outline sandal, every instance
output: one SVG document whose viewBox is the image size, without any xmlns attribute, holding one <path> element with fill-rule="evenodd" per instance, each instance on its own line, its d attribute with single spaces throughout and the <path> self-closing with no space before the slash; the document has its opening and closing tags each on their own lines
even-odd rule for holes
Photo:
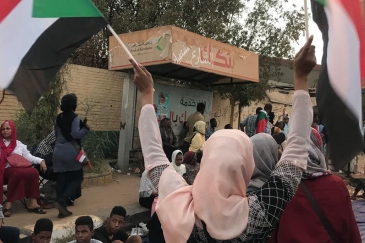
<svg viewBox="0 0 365 243">
<path fill-rule="evenodd" d="M 7 209 L 3 208 L 3 213 L 4 217 L 10 217 L 11 215 L 10 209 Z"/>
<path fill-rule="evenodd" d="M 42 205 L 42 209 L 50 209 L 55 208 L 55 207 L 53 203 L 48 203 L 50 204 L 44 204 Z"/>
<path fill-rule="evenodd" d="M 38 208 L 34 208 L 32 209 L 28 208 L 28 212 L 31 212 L 39 214 L 44 214 L 48 213 L 41 208 L 42 207 L 36 207 Z"/>
</svg>

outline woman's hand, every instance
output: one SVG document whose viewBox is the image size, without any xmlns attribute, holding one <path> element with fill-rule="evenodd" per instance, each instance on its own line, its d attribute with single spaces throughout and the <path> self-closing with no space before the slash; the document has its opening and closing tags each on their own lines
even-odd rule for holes
<svg viewBox="0 0 365 243">
<path fill-rule="evenodd" d="M 316 65 L 315 46 L 311 45 L 313 40 L 313 36 L 311 36 L 306 43 L 300 50 L 296 55 L 294 61 L 294 84 L 295 90 L 303 90 L 308 91 L 308 80 L 307 78 L 309 74 Z"/>
<path fill-rule="evenodd" d="M 154 91 L 153 86 L 154 84 L 152 76 L 147 70 L 147 69 L 130 58 L 129 60 L 133 66 L 134 72 L 134 82 L 137 88 L 141 93 L 142 97 L 142 106 L 146 105 L 147 104 L 153 104 L 153 95 Z"/>
<path fill-rule="evenodd" d="M 43 170 L 44 174 L 47 170 L 47 167 L 45 162 L 43 159 L 40 164 L 40 168 L 42 172 Z"/>
</svg>

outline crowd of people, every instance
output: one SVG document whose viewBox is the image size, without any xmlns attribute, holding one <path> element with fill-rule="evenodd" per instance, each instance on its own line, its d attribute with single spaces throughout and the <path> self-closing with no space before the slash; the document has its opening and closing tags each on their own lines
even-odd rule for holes
<svg viewBox="0 0 365 243">
<path fill-rule="evenodd" d="M 80 216 L 75 220 L 74 235 L 75 240 L 69 241 L 69 243 L 142 243 L 141 237 L 137 235 L 131 236 L 121 229 L 125 224 L 126 210 L 120 206 L 115 206 L 112 210 L 109 216 L 101 226 L 95 229 L 93 219 L 89 216 Z M 19 243 L 48 243 L 51 241 L 53 230 L 53 222 L 47 218 L 42 218 L 36 221 L 32 235 L 24 238 L 19 241 Z M 10 240 L 6 239 L 5 241 L 1 239 L 3 243 L 18 243 L 19 231 L 16 227 L 11 230 L 17 229 L 17 233 L 13 233 L 14 237 Z"/>
<path fill-rule="evenodd" d="M 142 66 L 131 60 L 134 68 L 134 81 L 141 94 L 142 109 L 139 121 L 140 136 L 146 171 L 144 177 L 155 194 L 151 207 L 151 216 L 150 228 L 154 237 L 149 242 L 175 242 L 179 243 L 224 242 L 362 242 L 352 209 L 350 196 L 342 179 L 334 175 L 328 170 L 324 153 L 325 137 L 317 115 L 313 113 L 312 105 L 308 92 L 308 75 L 316 64 L 314 48 L 311 37 L 296 56 L 294 63 L 294 85 L 295 89 L 292 113 L 290 117 L 286 114 L 274 124 L 274 115 L 270 104 L 265 105 L 264 109 L 258 108 L 255 114 L 246 118 L 241 124 L 241 131 L 228 126 L 221 130 L 215 131 L 217 124 L 213 118 L 206 129 L 203 118 L 204 111 L 201 105 L 196 113 L 189 117 L 187 124 L 188 131 L 182 151 L 176 148 L 170 161 L 163 147 L 158 124 L 153 107 L 153 82 L 151 74 Z M 184 157 L 181 165 L 181 159 L 176 160 L 177 155 Z M 201 154 L 201 160 L 197 159 L 197 154 Z M 198 136 L 193 146 L 193 139 Z"/>
<path fill-rule="evenodd" d="M 197 105 L 197 112 L 189 116 L 184 128 L 185 138 L 177 141 L 170 118 L 165 118 L 158 123 L 153 103 L 154 93 L 152 76 L 144 67 L 130 59 L 134 69 L 134 82 L 141 94 L 142 107 L 139 122 L 140 137 L 146 170 L 142 173 L 139 194 L 139 204 L 151 211 L 151 218 L 148 224 L 150 243 L 274 242 L 337 242 L 360 243 L 361 239 L 352 209 L 350 196 L 342 179 L 332 174 L 324 157 L 324 145 L 327 141 L 325 131 L 317 114 L 313 114 L 312 106 L 308 91 L 308 75 L 316 64 L 315 51 L 311 37 L 295 57 L 294 66 L 294 98 L 291 118 L 286 114 L 274 124 L 275 115 L 271 104 L 256 108 L 256 114 L 249 116 L 240 123 L 240 131 L 229 124 L 217 131 L 217 121 L 212 117 L 207 128 L 204 116 L 205 108 L 204 102 Z M 54 131 L 43 140 L 33 155 L 29 152 L 24 144 L 17 140 L 15 125 L 10 119 L 1 125 L 1 142 L 0 175 L 8 188 L 6 192 L 7 199 L 0 211 L 0 243 L 16 243 L 19 238 L 19 229 L 2 225 L 2 218 L 11 216 L 11 203 L 16 200 L 31 198 L 27 210 L 32 213 L 45 214 L 47 205 L 55 205 L 59 211 L 58 218 L 64 218 L 73 214 L 68 209 L 81 195 L 84 161 L 78 159 L 82 156 L 81 139 L 90 131 L 86 120 L 82 121 L 75 113 L 77 102 L 76 94 L 68 94 L 61 99 L 61 111 L 54 123 Z M 102 226 L 95 229 L 91 216 L 79 216 L 75 222 L 75 239 L 69 243 L 142 243 L 142 238 L 137 235 L 130 236 L 122 230 L 125 222 L 126 210 L 120 206 L 115 206 Z M 50 243 L 53 230 L 53 221 L 42 217 L 35 223 L 33 235 L 22 239 L 20 243 Z M 48 180 L 49 188 L 45 194 L 54 196 L 45 197 L 40 202 L 39 175 Z M 365 183 L 361 182 L 354 192 L 353 199 L 361 189 L 365 189 Z"/>
</svg>

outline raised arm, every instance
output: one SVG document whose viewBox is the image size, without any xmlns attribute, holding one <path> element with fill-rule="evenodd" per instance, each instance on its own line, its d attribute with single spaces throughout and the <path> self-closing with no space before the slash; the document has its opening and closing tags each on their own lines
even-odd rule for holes
<svg viewBox="0 0 365 243">
<path fill-rule="evenodd" d="M 307 164 L 308 148 L 312 117 L 312 106 L 308 92 L 308 84 L 307 76 L 316 64 L 315 53 L 315 48 L 311 45 L 313 38 L 312 36 L 296 56 L 294 63 L 294 81 L 295 89 L 292 118 L 287 147 L 279 162 L 268 180 L 259 191 L 249 195 L 249 204 L 250 208 L 249 215 L 249 223 L 246 229 L 240 238 L 247 240 L 251 239 L 260 240 L 264 243 L 277 223 L 283 211 L 294 195 L 298 187 L 302 175 L 302 171 L 306 169 Z"/>
<path fill-rule="evenodd" d="M 154 187 L 158 190 L 158 184 L 160 176 L 165 168 L 167 168 L 170 164 L 162 148 L 162 141 L 160 132 L 155 114 L 155 111 L 153 105 L 153 97 L 154 93 L 152 76 L 144 67 L 136 63 L 132 60 L 130 60 L 134 68 L 134 82 L 141 94 L 141 100 L 142 108 L 139 120 L 139 130 L 141 145 L 145 163 L 145 167 L 150 177 Z"/>
<path fill-rule="evenodd" d="M 278 164 L 278 165 L 283 161 L 289 161 L 299 168 L 305 170 L 307 166 L 308 149 L 310 136 L 310 128 L 313 116 L 313 111 L 308 89 L 308 76 L 316 64 L 315 47 L 310 45 L 314 39 L 312 35 L 305 45 L 295 57 L 294 66 L 294 85 L 295 89 L 293 107 L 293 111 L 291 119 L 291 125 L 290 125 L 286 148 Z"/>
</svg>

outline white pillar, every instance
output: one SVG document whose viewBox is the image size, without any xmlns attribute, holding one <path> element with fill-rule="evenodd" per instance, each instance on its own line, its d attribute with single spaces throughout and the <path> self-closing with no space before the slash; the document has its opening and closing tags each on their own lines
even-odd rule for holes
<svg viewBox="0 0 365 243">
<path fill-rule="evenodd" d="M 135 118 L 136 96 L 137 96 L 136 87 L 133 82 L 132 75 L 130 74 L 124 79 L 123 88 L 122 106 L 121 113 L 121 127 L 119 139 L 118 158 L 118 163 L 117 161 L 118 169 L 124 173 L 128 172 L 129 164 L 130 151 L 132 150 L 134 132 Z"/>
</svg>

